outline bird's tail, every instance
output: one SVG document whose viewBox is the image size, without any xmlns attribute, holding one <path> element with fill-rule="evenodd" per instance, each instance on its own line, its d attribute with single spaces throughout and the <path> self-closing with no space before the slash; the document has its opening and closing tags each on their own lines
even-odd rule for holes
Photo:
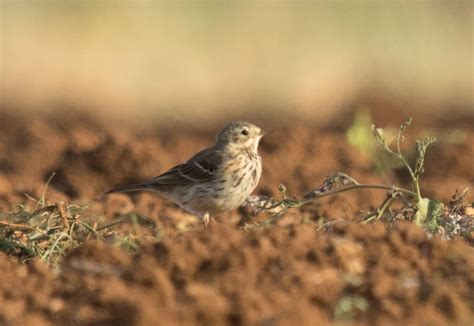
<svg viewBox="0 0 474 326">
<path fill-rule="evenodd" d="M 145 191 L 149 191 L 154 189 L 150 183 L 138 183 L 140 184 L 135 184 L 122 186 L 114 188 L 109 190 L 104 193 L 106 195 L 113 193 L 123 193 L 130 192 Z"/>
</svg>

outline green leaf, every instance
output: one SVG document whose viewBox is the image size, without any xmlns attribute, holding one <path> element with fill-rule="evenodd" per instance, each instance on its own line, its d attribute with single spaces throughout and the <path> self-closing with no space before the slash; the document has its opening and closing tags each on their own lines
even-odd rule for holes
<svg viewBox="0 0 474 326">
<path fill-rule="evenodd" d="M 335 310 L 335 319 L 339 321 L 345 321 L 354 320 L 356 311 L 362 312 L 367 310 L 369 306 L 367 301 L 364 297 L 358 296 L 353 296 L 349 295 L 341 298 L 336 305 Z"/>
<path fill-rule="evenodd" d="M 418 209 L 414 217 L 415 224 L 426 226 L 430 231 L 435 231 L 438 226 L 438 217 L 442 212 L 444 207 L 443 203 L 437 200 L 433 199 L 426 198 L 422 198 L 418 203 Z"/>
</svg>

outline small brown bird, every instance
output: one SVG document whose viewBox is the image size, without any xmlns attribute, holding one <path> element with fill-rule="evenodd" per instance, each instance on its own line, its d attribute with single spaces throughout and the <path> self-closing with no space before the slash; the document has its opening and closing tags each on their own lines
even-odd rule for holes
<svg viewBox="0 0 474 326">
<path fill-rule="evenodd" d="M 268 132 L 248 122 L 233 122 L 225 127 L 217 136 L 214 145 L 199 152 L 187 161 L 152 179 L 138 184 L 124 186 L 109 190 L 106 194 L 117 192 L 152 191 L 174 202 L 188 212 L 201 218 L 204 225 L 208 224 L 210 216 L 232 210 L 242 205 L 258 184 L 262 170 L 261 159 L 258 153 L 259 140 Z"/>
</svg>

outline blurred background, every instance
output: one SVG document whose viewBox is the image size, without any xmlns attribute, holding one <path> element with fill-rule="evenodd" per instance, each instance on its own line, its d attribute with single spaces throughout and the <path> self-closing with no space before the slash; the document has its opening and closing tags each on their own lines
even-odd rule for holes
<svg viewBox="0 0 474 326">
<path fill-rule="evenodd" d="M 140 124 L 144 121 L 197 123 L 204 124 L 246 116 L 277 120 L 293 116 L 320 121 L 350 107 L 366 105 L 375 110 L 401 109 L 426 113 L 471 114 L 473 109 L 473 6 L 471 1 L 407 1 L 231 2 L 75 1 L 15 1 L 1 0 L 0 111 L 50 112 L 56 110 L 77 110 L 110 117 Z"/>
</svg>

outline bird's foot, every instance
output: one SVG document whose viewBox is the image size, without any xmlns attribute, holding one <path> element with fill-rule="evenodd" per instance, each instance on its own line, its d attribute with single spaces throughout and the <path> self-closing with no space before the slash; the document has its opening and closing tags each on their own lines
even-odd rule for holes
<svg viewBox="0 0 474 326">
<path fill-rule="evenodd" d="M 209 223 L 210 219 L 210 217 L 209 213 L 205 213 L 203 216 L 201 222 L 202 220 L 202 223 L 203 227 L 207 227 Z"/>
</svg>

